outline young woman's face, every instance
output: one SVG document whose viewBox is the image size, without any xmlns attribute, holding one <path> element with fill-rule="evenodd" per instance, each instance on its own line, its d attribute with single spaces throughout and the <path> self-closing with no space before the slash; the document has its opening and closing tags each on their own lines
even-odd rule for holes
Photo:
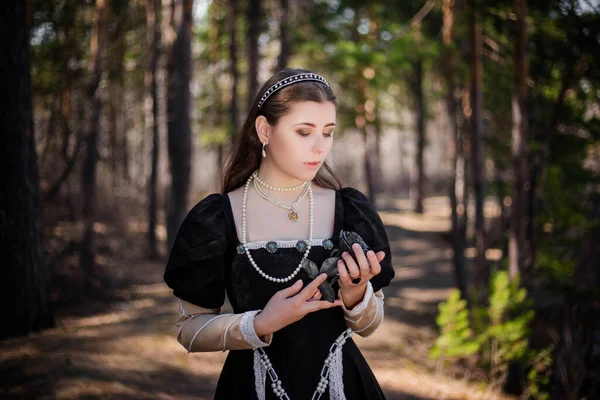
<svg viewBox="0 0 600 400">
<path fill-rule="evenodd" d="M 336 107 L 332 102 L 320 103 L 309 101 L 295 102 L 289 112 L 280 118 L 278 122 L 272 129 L 268 144 L 268 157 L 264 160 L 274 165 L 278 170 L 291 178 L 303 181 L 313 179 L 323 164 L 332 147 L 336 116 Z"/>
</svg>

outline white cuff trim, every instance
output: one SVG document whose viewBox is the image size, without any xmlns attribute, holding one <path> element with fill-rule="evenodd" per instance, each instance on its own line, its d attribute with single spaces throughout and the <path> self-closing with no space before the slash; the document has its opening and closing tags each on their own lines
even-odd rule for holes
<svg viewBox="0 0 600 400">
<path fill-rule="evenodd" d="M 384 308 L 383 301 L 376 297 L 376 311 L 372 321 L 365 327 L 361 329 L 353 331 L 358 334 L 359 334 L 364 331 L 371 327 L 376 320 L 377 322 L 379 312 L 381 313 L 381 317 L 375 328 L 368 334 L 366 335 L 360 335 L 366 338 L 370 336 L 376 331 L 377 331 L 384 319 Z"/>
<path fill-rule="evenodd" d="M 256 333 L 254 326 L 254 317 L 262 310 L 252 310 L 244 313 L 240 325 L 241 331 L 244 338 L 252 347 L 253 349 L 267 346 L 270 344 L 264 342 L 260 339 Z"/>
<path fill-rule="evenodd" d="M 372 285 L 370 281 L 368 281 L 366 289 L 363 298 L 360 303 L 350 310 L 347 309 L 342 300 L 342 308 L 346 316 L 351 317 L 356 317 L 360 316 L 365 310 L 374 293 Z M 339 296 L 341 299 L 341 290 Z"/>
</svg>

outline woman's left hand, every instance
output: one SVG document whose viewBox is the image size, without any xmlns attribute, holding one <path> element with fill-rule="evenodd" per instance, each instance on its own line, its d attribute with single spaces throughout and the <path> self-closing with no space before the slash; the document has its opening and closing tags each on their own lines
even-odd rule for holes
<svg viewBox="0 0 600 400">
<path fill-rule="evenodd" d="M 381 272 L 380 262 L 384 259 L 385 254 L 382 250 L 376 253 L 370 250 L 365 254 L 360 245 L 355 243 L 352 247 L 356 260 L 348 253 L 344 252 L 341 259 L 338 262 L 339 283 L 343 296 L 344 304 L 349 310 L 361 301 L 364 295 L 368 281 L 374 276 Z M 360 279 L 356 284 L 351 281 L 359 279 Z"/>
</svg>

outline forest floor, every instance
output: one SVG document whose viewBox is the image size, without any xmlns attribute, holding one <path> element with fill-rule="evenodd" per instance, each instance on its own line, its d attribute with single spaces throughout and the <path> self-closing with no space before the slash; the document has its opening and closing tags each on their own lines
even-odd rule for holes
<svg viewBox="0 0 600 400">
<path fill-rule="evenodd" d="M 188 354 L 175 339 L 175 322 L 179 310 L 171 291 L 162 280 L 164 261 L 149 261 L 144 258 L 145 230 L 142 216 L 129 216 L 117 224 L 99 222 L 96 226 L 99 268 L 113 276 L 116 282 L 102 290 L 111 294 L 101 301 L 80 301 L 87 296 L 79 291 L 76 252 L 69 252 L 64 245 L 80 236 L 81 226 L 76 223 L 60 223 L 47 234 L 47 246 L 55 249 L 63 242 L 63 251 L 54 267 L 53 298 L 62 300 L 56 306 L 56 328 L 24 337 L 0 341 L 0 399 L 211 399 L 226 352 Z M 442 238 L 449 227 L 448 204 L 445 198 L 432 198 L 425 201 L 425 215 L 412 214 L 408 201 L 389 199 L 381 215 L 388 230 L 397 277 L 385 291 L 386 318 L 378 331 L 368 338 L 354 337 L 390 400 L 454 399 L 459 400 L 510 399 L 493 392 L 475 368 L 466 364 L 447 365 L 441 372 L 436 369 L 436 362 L 429 359 L 428 353 L 436 338 L 435 318 L 439 301 L 445 300 L 453 286 L 450 245 Z"/>
</svg>

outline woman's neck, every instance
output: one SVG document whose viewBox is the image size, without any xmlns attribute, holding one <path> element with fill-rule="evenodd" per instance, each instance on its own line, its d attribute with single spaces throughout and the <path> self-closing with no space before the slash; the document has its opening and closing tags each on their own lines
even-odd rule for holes
<svg viewBox="0 0 600 400">
<path fill-rule="evenodd" d="M 302 184 L 303 181 L 293 178 L 274 167 L 267 162 L 263 161 L 260 166 L 258 171 L 258 175 L 261 180 L 268 184 L 277 188 L 284 188 L 295 187 Z"/>
</svg>

